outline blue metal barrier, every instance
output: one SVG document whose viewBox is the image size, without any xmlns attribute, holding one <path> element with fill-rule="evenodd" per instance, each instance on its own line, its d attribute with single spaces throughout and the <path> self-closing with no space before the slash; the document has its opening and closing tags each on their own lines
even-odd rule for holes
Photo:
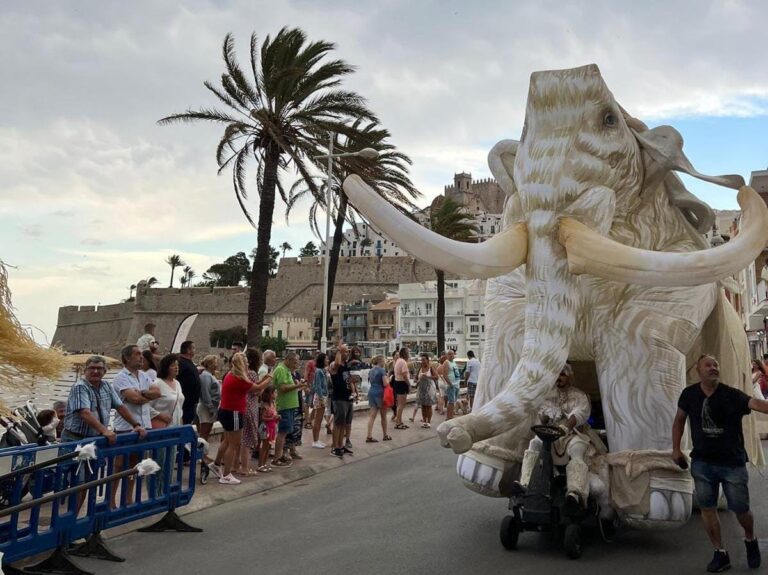
<svg viewBox="0 0 768 575">
<path fill-rule="evenodd" d="M 175 509 L 189 503 L 194 494 L 196 464 L 198 457 L 197 436 L 191 425 L 150 431 L 142 441 L 136 433 L 119 434 L 115 445 L 109 446 L 105 437 L 47 446 L 26 446 L 0 450 L 0 473 L 14 484 L 7 491 L 6 509 L 0 509 L 0 552 L 4 553 L 3 568 L 8 573 L 8 564 L 46 551 L 57 550 L 50 559 L 69 561 L 66 550 L 72 542 L 84 538 L 96 539 L 95 544 L 75 554 L 122 560 L 105 548 L 99 534 L 103 530 L 165 512 L 166 517 L 147 531 L 168 529 L 199 531 L 183 524 L 174 513 Z M 161 470 L 156 475 L 106 480 L 123 470 L 130 469 L 146 456 L 161 464 Z M 85 463 L 63 457 L 80 445 L 94 441 L 97 446 L 97 459 L 90 462 L 90 470 Z M 46 492 L 72 491 L 68 495 L 24 510 L 16 511 L 27 488 L 33 500 L 42 499 Z M 122 480 L 122 486 L 116 508 L 111 506 L 112 494 Z M 45 562 L 27 572 L 51 572 L 50 565 Z M 184 470 L 184 445 L 190 446 L 189 468 Z M 40 522 L 42 509 L 50 509 L 50 523 Z M 35 465 L 52 459 L 55 467 Z M 85 513 L 78 513 L 79 504 L 85 503 Z M 92 484 L 82 489 L 74 489 L 85 483 Z M 129 494 L 129 481 L 134 483 Z"/>
</svg>

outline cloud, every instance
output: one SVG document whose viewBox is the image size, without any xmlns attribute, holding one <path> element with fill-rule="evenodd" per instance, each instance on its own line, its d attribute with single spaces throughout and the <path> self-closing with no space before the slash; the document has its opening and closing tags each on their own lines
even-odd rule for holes
<svg viewBox="0 0 768 575">
<path fill-rule="evenodd" d="M 517 2 L 490 0 L 477 6 L 454 0 L 317 3 L 293 0 L 276 4 L 269 0 L 190 0 L 179 3 L 151 2 L 111 3 L 92 0 L 49 2 L 45 9 L 24 0 L 5 0 L 0 15 L 0 75 L 10 79 L 0 92 L 0 109 L 7 110 L 0 131 L 0 245 L 7 246 L 1 257 L 32 266 L 13 274 L 21 316 L 31 315 L 50 332 L 57 305 L 114 301 L 127 296 L 126 286 L 145 276 L 166 277 L 162 260 L 172 249 L 191 259 L 200 274 L 211 263 L 256 244 L 256 235 L 243 216 L 233 194 L 230 173 L 217 176 L 214 151 L 222 132 L 220 127 L 205 124 L 158 127 L 157 119 L 185 109 L 217 104 L 201 82 L 218 80 L 223 70 L 220 45 L 226 32 L 235 32 L 239 60 L 247 67 L 248 38 L 254 29 L 261 40 L 287 24 L 304 28 L 310 39 L 337 42 L 335 55 L 358 67 L 344 85 L 365 95 L 400 149 L 414 160 L 411 177 L 428 202 L 460 171 L 470 171 L 476 179 L 489 176 L 485 155 L 496 141 L 520 135 L 530 72 L 598 63 L 609 87 L 623 107 L 641 119 L 661 122 L 675 118 L 768 116 L 768 59 L 764 58 L 763 23 L 768 21 L 768 4 L 733 0 L 625 3 L 596 0 Z M 302 245 L 312 237 L 299 208 L 287 228 L 280 204 L 274 214 L 273 241 Z M 248 209 L 258 214 L 258 193 L 251 189 Z M 91 271 L 71 266 L 97 262 Z M 25 246 L 24 238 L 34 238 L 34 249 Z"/>
<path fill-rule="evenodd" d="M 39 224 L 31 224 L 22 227 L 21 232 L 25 235 L 29 237 L 35 238 L 39 238 L 42 234 L 42 226 Z"/>
</svg>

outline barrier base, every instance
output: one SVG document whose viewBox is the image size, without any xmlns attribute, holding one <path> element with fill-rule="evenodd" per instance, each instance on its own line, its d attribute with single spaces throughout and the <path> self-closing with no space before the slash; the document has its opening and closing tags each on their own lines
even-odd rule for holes
<svg viewBox="0 0 768 575">
<path fill-rule="evenodd" d="M 72 545 L 67 551 L 71 556 L 87 557 L 116 562 L 124 562 L 125 558 L 118 555 L 113 552 L 106 543 L 99 532 L 95 532 L 88 537 L 85 542 L 76 545 Z"/>
<path fill-rule="evenodd" d="M 182 520 L 180 518 L 174 511 L 169 511 L 158 521 L 152 525 L 138 529 L 139 532 L 163 532 L 167 531 L 186 532 L 202 532 L 204 529 L 193 527 Z"/>
<path fill-rule="evenodd" d="M 22 570 L 22 573 L 33 575 L 40 575 L 53 573 L 67 575 L 94 575 L 92 572 L 86 571 L 81 568 L 71 559 L 66 550 L 62 547 L 58 547 L 48 558 L 37 564 L 26 567 Z"/>
</svg>

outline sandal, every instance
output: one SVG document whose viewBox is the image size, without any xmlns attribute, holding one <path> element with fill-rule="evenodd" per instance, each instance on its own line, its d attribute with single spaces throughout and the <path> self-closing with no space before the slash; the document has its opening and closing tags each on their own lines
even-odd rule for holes
<svg viewBox="0 0 768 575">
<path fill-rule="evenodd" d="M 272 472 L 272 468 L 266 465 L 263 465 L 258 468 L 257 471 L 261 473 L 265 473 Z"/>
<path fill-rule="evenodd" d="M 425 429 L 430 428 L 430 426 L 429 424 L 425 422 L 426 423 L 422 423 L 421 427 Z"/>
<path fill-rule="evenodd" d="M 372 437 L 367 437 L 365 441 L 367 443 L 375 443 L 379 441 L 377 440 Z"/>
<path fill-rule="evenodd" d="M 244 470 L 240 470 L 235 472 L 235 475 L 239 476 L 248 477 L 257 475 L 257 471 L 254 470 L 249 468 L 250 469 Z"/>
<path fill-rule="evenodd" d="M 398 423 L 400 424 L 395 425 L 395 429 L 400 430 L 404 430 L 409 428 L 410 427 L 402 423 Z"/>
<path fill-rule="evenodd" d="M 383 441 L 391 441 L 392 439 L 392 437 L 388 435 L 386 435 L 383 437 Z"/>
</svg>

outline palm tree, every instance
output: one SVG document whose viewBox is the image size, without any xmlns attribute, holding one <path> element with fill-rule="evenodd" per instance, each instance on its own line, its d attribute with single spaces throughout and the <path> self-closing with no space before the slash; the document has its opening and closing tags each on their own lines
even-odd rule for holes
<svg viewBox="0 0 768 575">
<path fill-rule="evenodd" d="M 152 276 L 146 280 L 147 287 L 149 288 L 159 283 L 159 281 L 156 277 Z"/>
<path fill-rule="evenodd" d="M 285 253 L 286 251 L 290 251 L 293 249 L 291 245 L 287 242 L 283 242 L 280 247 L 282 251 L 282 255 L 283 259 L 285 257 Z"/>
<path fill-rule="evenodd" d="M 135 284 L 131 284 L 129 287 L 129 300 L 132 300 L 133 298 L 133 291 L 136 289 L 137 285 Z"/>
<path fill-rule="evenodd" d="M 181 275 L 183 276 L 179 279 L 182 289 L 186 286 L 187 280 L 185 275 Z"/>
<path fill-rule="evenodd" d="M 449 198 L 443 198 L 434 204 L 430 212 L 430 228 L 436 233 L 453 240 L 468 242 L 475 240 L 478 230 L 477 222 L 466 212 L 461 204 Z M 437 352 L 441 353 L 445 348 L 445 273 L 441 270 L 435 269 L 437 284 L 437 308 L 436 312 Z"/>
<path fill-rule="evenodd" d="M 366 124 L 360 119 L 352 124 L 353 133 L 342 135 L 334 144 L 334 151 L 357 151 L 368 147 L 378 150 L 379 156 L 374 160 L 357 157 L 337 158 L 333 173 L 332 194 L 334 205 L 330 206 L 334 227 L 334 234 L 330 250 L 327 309 L 330 310 L 343 235 L 344 224 L 349 223 L 356 229 L 361 216 L 350 203 L 341 185 L 344 179 L 352 173 L 359 175 L 367 184 L 385 199 L 402 210 L 415 209 L 412 199 L 422 196 L 409 180 L 408 167 L 411 163 L 411 159 L 386 141 L 391 135 L 374 121 Z M 324 237 L 317 218 L 319 210 L 326 210 L 326 193 L 317 185 L 309 187 L 300 179 L 292 188 L 286 214 L 287 218 L 293 208 L 303 197 L 312 196 L 313 202 L 309 210 L 309 226 L 318 237 Z"/>
<path fill-rule="evenodd" d="M 279 173 L 294 170 L 312 187 L 316 186 L 309 171 L 314 162 L 312 158 L 322 152 L 321 141 L 328 132 L 349 133 L 349 118 L 375 119 L 362 97 L 354 92 L 338 89 L 342 78 L 352 73 L 354 69 L 342 60 L 329 60 L 325 57 L 336 47 L 326 41 L 308 42 L 303 30 L 284 28 L 272 39 L 269 35 L 259 47 L 254 33 L 250 38 L 250 70 L 244 71 L 236 61 L 233 35 L 227 34 L 222 45 L 225 71 L 221 79 L 221 89 L 206 81 L 205 86 L 226 106 L 225 111 L 211 108 L 203 108 L 169 116 L 160 120 L 160 124 L 179 122 L 212 121 L 224 125 L 224 132 L 215 152 L 220 173 L 231 166 L 235 195 L 246 218 L 257 230 L 256 256 L 251 273 L 251 288 L 248 307 L 248 346 L 258 347 L 263 324 L 269 274 L 271 230 L 277 191 L 283 200 L 288 200 L 279 178 Z M 246 166 L 249 159 L 256 163 L 255 186 L 260 197 L 258 222 L 256 226 L 247 208 Z"/>
<path fill-rule="evenodd" d="M 184 271 L 183 279 L 185 280 L 184 283 L 188 286 L 186 287 L 191 287 L 191 280 L 196 276 L 196 272 L 189 266 L 185 266 L 183 271 Z"/>
<path fill-rule="evenodd" d="M 165 261 L 171 268 L 171 272 L 170 281 L 169 287 L 173 287 L 174 272 L 176 267 L 186 266 L 186 264 L 181 258 L 181 256 L 177 254 L 174 254 L 167 257 Z"/>
</svg>

